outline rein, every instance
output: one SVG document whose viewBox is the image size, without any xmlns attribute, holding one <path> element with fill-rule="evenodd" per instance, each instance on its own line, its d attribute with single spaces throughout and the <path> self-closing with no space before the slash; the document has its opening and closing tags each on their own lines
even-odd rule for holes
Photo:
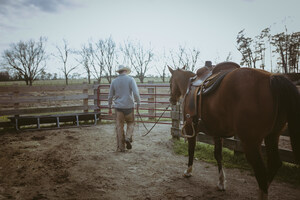
<svg viewBox="0 0 300 200">
<path fill-rule="evenodd" d="M 150 129 L 147 128 L 138 110 L 137 113 L 144 127 L 147 131 L 148 132 L 143 135 L 141 136 L 143 137 L 149 134 L 152 130 L 162 117 L 165 112 L 165 110 L 166 112 L 169 107 L 170 107 L 170 103 L 165 109 L 158 119 Z"/>
</svg>

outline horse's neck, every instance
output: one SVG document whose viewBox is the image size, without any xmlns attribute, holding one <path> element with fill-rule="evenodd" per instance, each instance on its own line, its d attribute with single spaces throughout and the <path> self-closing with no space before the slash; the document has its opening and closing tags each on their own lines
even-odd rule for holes
<svg viewBox="0 0 300 200">
<path fill-rule="evenodd" d="M 188 86 L 190 78 L 196 75 L 197 74 L 195 74 L 191 72 L 187 73 L 184 77 L 183 75 L 184 79 L 182 82 L 179 82 L 180 87 L 181 85 L 180 89 L 181 95 L 184 95 L 186 92 L 189 85 Z"/>
</svg>

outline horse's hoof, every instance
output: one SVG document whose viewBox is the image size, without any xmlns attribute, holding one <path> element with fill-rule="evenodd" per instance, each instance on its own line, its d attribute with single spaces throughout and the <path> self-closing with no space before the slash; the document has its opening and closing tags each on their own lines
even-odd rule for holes
<svg viewBox="0 0 300 200">
<path fill-rule="evenodd" d="M 183 177 L 188 178 L 192 176 L 192 174 L 191 173 L 187 173 L 186 170 L 183 175 Z"/>
<path fill-rule="evenodd" d="M 192 176 L 192 166 L 189 166 L 187 170 L 185 170 L 183 176 L 187 178 Z"/>
<path fill-rule="evenodd" d="M 183 176 L 185 178 L 189 178 L 193 175 L 192 174 L 184 173 Z"/>
<path fill-rule="evenodd" d="M 259 189 L 259 194 L 258 192 L 259 196 L 258 199 L 261 200 L 268 200 L 268 194 L 263 192 L 263 191 Z"/>
<path fill-rule="evenodd" d="M 218 190 L 221 191 L 225 191 L 225 185 L 226 181 L 225 178 L 225 174 L 223 170 L 224 169 L 222 169 L 219 174 L 219 180 L 217 186 Z"/>
<path fill-rule="evenodd" d="M 225 185 L 219 184 L 218 183 L 217 187 L 219 191 L 225 191 L 226 190 Z"/>
</svg>

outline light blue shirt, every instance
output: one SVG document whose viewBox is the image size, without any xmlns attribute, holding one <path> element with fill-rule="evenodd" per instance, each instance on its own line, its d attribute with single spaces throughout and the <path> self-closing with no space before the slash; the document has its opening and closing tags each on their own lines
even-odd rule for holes
<svg viewBox="0 0 300 200">
<path fill-rule="evenodd" d="M 114 100 L 114 107 L 116 108 L 120 108 L 125 109 L 134 108 L 134 100 L 136 101 L 137 105 L 140 105 L 140 97 L 137 85 L 133 77 L 129 76 L 126 74 L 120 74 L 117 78 L 113 80 L 110 86 L 110 89 L 108 97 L 108 105 L 111 109 L 113 100 Z"/>
</svg>

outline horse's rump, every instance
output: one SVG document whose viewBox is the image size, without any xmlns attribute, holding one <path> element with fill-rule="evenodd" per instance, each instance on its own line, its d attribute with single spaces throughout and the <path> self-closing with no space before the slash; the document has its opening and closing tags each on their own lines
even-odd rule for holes
<svg viewBox="0 0 300 200">
<path fill-rule="evenodd" d="M 231 71 L 235 69 L 240 68 L 240 65 L 236 64 L 238 63 L 232 62 L 223 62 L 218 64 L 213 68 L 212 73 L 213 74 L 215 74 L 221 71 L 222 70 L 231 70 Z"/>
</svg>

